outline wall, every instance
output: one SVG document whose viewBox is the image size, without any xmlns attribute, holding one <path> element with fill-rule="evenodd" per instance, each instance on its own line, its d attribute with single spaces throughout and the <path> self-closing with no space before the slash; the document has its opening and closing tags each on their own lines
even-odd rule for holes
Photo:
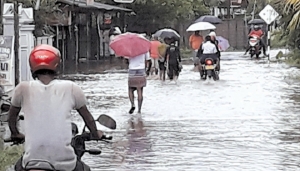
<svg viewBox="0 0 300 171">
<path fill-rule="evenodd" d="M 32 80 L 30 68 L 28 63 L 30 51 L 33 49 L 34 45 L 34 38 L 33 33 L 32 33 L 34 29 L 33 20 L 33 9 L 31 8 L 22 8 L 22 5 L 19 6 L 19 47 L 18 51 L 19 55 L 19 76 L 20 74 L 19 82 L 22 81 Z M 4 27 L 4 36 L 14 36 L 14 23 L 13 4 L 11 3 L 5 3 L 4 6 L 3 15 L 4 23 L 3 21 Z M 13 59 L 11 68 L 13 68 L 11 72 L 10 73 L 11 77 L 15 78 L 14 69 L 14 57 Z M 12 90 L 10 89 L 14 87 L 14 84 L 13 84 L 8 87 L 8 86 L 4 87 L 6 92 Z"/>
<path fill-rule="evenodd" d="M 245 25 L 245 23 L 243 19 L 241 18 L 235 18 L 237 19 L 224 21 L 220 24 L 216 25 L 217 29 L 216 30 L 217 36 L 221 36 L 227 39 L 228 39 L 229 42 L 232 48 L 237 49 L 245 49 L 245 48 L 247 45 L 247 40 L 248 29 Z"/>
</svg>

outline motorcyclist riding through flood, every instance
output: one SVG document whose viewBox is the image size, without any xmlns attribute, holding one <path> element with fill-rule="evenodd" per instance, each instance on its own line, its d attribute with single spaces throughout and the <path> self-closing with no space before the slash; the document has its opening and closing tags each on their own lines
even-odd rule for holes
<svg viewBox="0 0 300 171">
<path fill-rule="evenodd" d="M 31 81 L 24 81 L 18 84 L 15 89 L 12 97 L 8 120 L 12 141 L 19 141 L 25 138 L 24 154 L 16 165 L 14 170 L 19 171 L 30 170 L 34 169 L 41 170 L 53 170 L 53 166 L 55 170 L 66 171 L 83 171 L 82 168 L 86 168 L 85 164 L 77 157 L 71 144 L 72 139 L 71 110 L 76 109 L 83 119 L 91 133 L 91 139 L 101 139 L 103 133 L 98 131 L 93 117 L 87 108 L 87 101 L 83 92 L 80 87 L 71 81 L 56 79 L 58 68 L 61 60 L 61 56 L 59 50 L 49 45 L 39 45 L 32 50 L 29 59 L 29 63 L 32 73 L 32 75 L 35 80 Z M 18 116 L 21 110 L 24 112 L 24 128 L 25 136 L 18 131 L 17 124 Z M 39 162 L 42 160 L 47 162 Z"/>
<path fill-rule="evenodd" d="M 266 56 L 266 47 L 265 43 L 263 39 L 263 37 L 265 34 L 262 30 L 260 26 L 256 25 L 254 25 L 253 30 L 252 29 L 248 35 L 248 39 L 249 39 L 255 36 L 256 37 L 258 37 L 260 41 L 258 42 L 260 42 L 260 46 L 262 47 L 264 55 Z M 251 48 L 248 44 L 248 48 L 246 49 L 245 56 Z"/>
</svg>

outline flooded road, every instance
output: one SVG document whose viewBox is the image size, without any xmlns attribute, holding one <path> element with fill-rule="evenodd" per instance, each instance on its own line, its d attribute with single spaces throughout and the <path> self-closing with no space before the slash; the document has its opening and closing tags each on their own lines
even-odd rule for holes
<svg viewBox="0 0 300 171">
<path fill-rule="evenodd" d="M 289 171 L 300 170 L 300 98 L 298 94 L 300 90 L 300 82 L 297 78 L 300 74 L 298 69 L 289 67 L 283 64 L 273 63 L 269 64 L 264 60 L 249 60 L 249 57 L 242 57 L 243 52 L 222 54 L 220 81 L 216 82 L 210 81 L 201 81 L 197 72 L 192 72 L 193 65 L 185 65 L 177 84 L 167 82 L 163 85 L 157 80 L 148 80 L 147 86 L 144 91 L 144 103 L 141 115 L 128 115 L 130 105 L 127 94 L 127 74 L 123 73 L 83 75 L 70 76 L 75 78 L 75 82 L 79 84 L 87 95 L 89 109 L 95 118 L 104 113 L 109 115 L 117 121 L 117 131 L 104 130 L 114 136 L 113 143 L 89 143 L 88 147 L 94 148 L 98 147 L 103 149 L 102 154 L 98 156 L 84 155 L 83 160 L 95 171 L 136 171 L 140 170 L 149 171 L 160 171 L 169 170 L 180 171 L 184 170 L 197 171 L 266 171 L 285 170 Z M 82 128 L 83 123 L 80 117 L 76 114 L 74 121 Z"/>
<path fill-rule="evenodd" d="M 104 170 L 133 171 L 141 170 L 150 171 L 177 170 L 225 171 L 245 170 L 250 171 L 299 170 L 300 156 L 300 109 L 298 92 L 300 91 L 300 82 L 295 77 L 300 72 L 295 68 L 290 68 L 283 64 L 273 63 L 269 64 L 264 60 L 249 60 L 249 58 L 241 57 L 242 53 L 227 53 L 222 55 L 220 82 L 200 81 L 198 72 L 191 72 L 192 65 L 185 65 L 177 85 L 170 83 L 163 85 L 157 80 L 149 80 L 144 92 L 144 103 L 141 116 L 127 114 L 130 104 L 127 95 L 127 74 L 109 74 L 89 75 L 86 81 L 80 81 L 85 75 L 77 76 L 77 82 L 83 89 L 88 96 L 89 108 L 95 117 L 103 113 L 110 115 L 117 121 L 118 126 L 116 131 L 110 132 L 114 137 L 114 144 L 97 143 L 88 144 L 91 148 L 98 147 L 104 148 L 100 156 L 85 155 L 84 161 L 96 171 Z M 78 116 L 76 122 L 82 127 L 82 120 Z"/>
</svg>

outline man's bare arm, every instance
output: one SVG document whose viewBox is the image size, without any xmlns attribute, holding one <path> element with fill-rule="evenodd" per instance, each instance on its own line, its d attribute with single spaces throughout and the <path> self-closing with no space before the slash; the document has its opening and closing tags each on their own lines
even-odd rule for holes
<svg viewBox="0 0 300 171">
<path fill-rule="evenodd" d="M 79 109 L 77 110 L 78 112 L 82 117 L 86 125 L 90 131 L 93 137 L 98 138 L 102 138 L 98 136 L 96 124 L 94 119 L 90 112 L 88 110 L 86 105 L 83 106 Z"/>
<path fill-rule="evenodd" d="M 21 108 L 19 107 L 11 106 L 9 112 L 8 117 L 9 115 L 8 121 L 9 127 L 12 135 L 16 135 L 20 133 L 19 132 L 17 128 L 17 119 L 19 114 L 21 110 Z"/>
</svg>

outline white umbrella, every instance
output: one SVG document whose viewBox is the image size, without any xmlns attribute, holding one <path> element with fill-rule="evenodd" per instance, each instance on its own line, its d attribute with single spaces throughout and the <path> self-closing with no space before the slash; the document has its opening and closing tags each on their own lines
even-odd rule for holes
<svg viewBox="0 0 300 171">
<path fill-rule="evenodd" d="M 187 30 L 185 31 L 193 31 L 208 30 L 212 30 L 217 28 L 212 24 L 207 22 L 198 22 L 196 23 L 195 23 L 189 26 Z"/>
</svg>

